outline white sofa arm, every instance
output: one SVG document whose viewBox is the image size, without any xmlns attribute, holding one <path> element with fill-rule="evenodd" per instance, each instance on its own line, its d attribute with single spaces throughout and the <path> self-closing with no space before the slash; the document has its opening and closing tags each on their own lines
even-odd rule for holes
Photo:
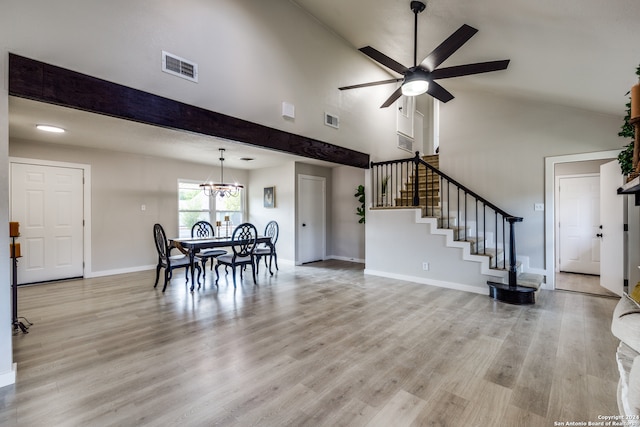
<svg viewBox="0 0 640 427">
<path fill-rule="evenodd" d="M 611 327 L 612 333 L 620 340 L 640 354 L 640 307 L 632 300 L 628 296 L 623 296 L 618 303 L 614 311 Z"/>
</svg>

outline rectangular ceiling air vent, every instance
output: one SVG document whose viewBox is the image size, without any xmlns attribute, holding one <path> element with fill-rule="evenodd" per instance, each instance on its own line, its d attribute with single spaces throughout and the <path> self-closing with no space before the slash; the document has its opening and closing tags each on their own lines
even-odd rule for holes
<svg viewBox="0 0 640 427">
<path fill-rule="evenodd" d="M 338 129 L 339 127 L 339 117 L 325 112 L 325 119 L 324 124 L 331 127 Z"/>
<path fill-rule="evenodd" d="M 195 63 L 179 57 L 165 51 L 162 51 L 162 71 L 187 79 L 194 82 L 198 82 L 198 65 Z"/>
<path fill-rule="evenodd" d="M 407 151 L 411 153 L 413 152 L 413 140 L 410 138 L 400 133 L 398 133 L 398 140 L 397 147 L 403 150 Z"/>
</svg>

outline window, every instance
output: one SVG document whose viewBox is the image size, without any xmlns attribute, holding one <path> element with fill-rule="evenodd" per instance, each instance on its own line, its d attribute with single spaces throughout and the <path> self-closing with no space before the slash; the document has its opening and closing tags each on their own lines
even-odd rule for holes
<svg viewBox="0 0 640 427">
<path fill-rule="evenodd" d="M 224 197 L 216 196 L 215 198 L 206 196 L 197 182 L 180 180 L 178 183 L 178 193 L 179 238 L 187 238 L 191 236 L 191 227 L 198 221 L 204 220 L 210 222 L 214 227 L 216 235 L 225 236 L 230 236 L 236 226 L 244 222 L 244 191 L 242 188 L 237 195 L 233 197 Z M 225 222 L 225 217 L 229 217 L 229 222 Z M 220 226 L 216 226 L 216 221 L 220 221 Z"/>
</svg>

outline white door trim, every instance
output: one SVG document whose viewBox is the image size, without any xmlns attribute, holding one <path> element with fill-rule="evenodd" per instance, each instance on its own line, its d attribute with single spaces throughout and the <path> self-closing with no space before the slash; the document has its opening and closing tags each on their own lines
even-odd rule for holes
<svg viewBox="0 0 640 427">
<path fill-rule="evenodd" d="M 61 167 L 67 168 L 82 169 L 84 173 L 83 194 L 83 215 L 84 221 L 83 244 L 83 259 L 84 257 L 83 277 L 88 278 L 92 277 L 91 250 L 91 165 L 63 162 L 35 159 L 13 157 L 9 157 L 9 164 L 26 164 L 42 166 Z M 9 189 L 11 189 L 11 176 L 9 173 Z M 11 205 L 8 210 L 11 212 Z M 12 201 L 10 194 L 10 204 Z"/>
<path fill-rule="evenodd" d="M 556 193 L 554 184 L 555 176 L 555 165 L 561 163 L 567 163 L 592 160 L 615 159 L 621 150 L 611 150 L 606 151 L 559 156 L 545 157 L 545 218 L 545 265 L 544 267 L 546 279 L 546 283 L 544 287 L 547 289 L 555 289 L 555 262 L 556 258 L 555 249 L 556 236 L 555 227 L 555 201 Z"/>
</svg>

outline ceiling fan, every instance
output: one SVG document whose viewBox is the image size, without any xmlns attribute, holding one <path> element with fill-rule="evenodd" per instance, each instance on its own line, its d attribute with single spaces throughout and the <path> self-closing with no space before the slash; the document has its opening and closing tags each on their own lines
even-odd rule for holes
<svg viewBox="0 0 640 427">
<path fill-rule="evenodd" d="M 366 46 L 358 50 L 388 68 L 404 76 L 404 77 L 341 87 L 338 90 L 345 90 L 392 83 L 402 82 L 401 86 L 384 102 L 380 108 L 386 108 L 395 102 L 401 95 L 410 96 L 420 95 L 425 92 L 444 103 L 449 101 L 455 97 L 434 80 L 502 70 L 507 68 L 510 60 L 501 60 L 461 65 L 443 68 L 436 68 L 441 64 L 473 36 L 478 30 L 468 25 L 464 24 L 430 53 L 421 63 L 417 65 L 417 36 L 418 16 L 426 7 L 425 3 L 418 1 L 411 1 L 410 7 L 414 14 L 414 66 L 408 68 L 370 46 Z"/>
</svg>

